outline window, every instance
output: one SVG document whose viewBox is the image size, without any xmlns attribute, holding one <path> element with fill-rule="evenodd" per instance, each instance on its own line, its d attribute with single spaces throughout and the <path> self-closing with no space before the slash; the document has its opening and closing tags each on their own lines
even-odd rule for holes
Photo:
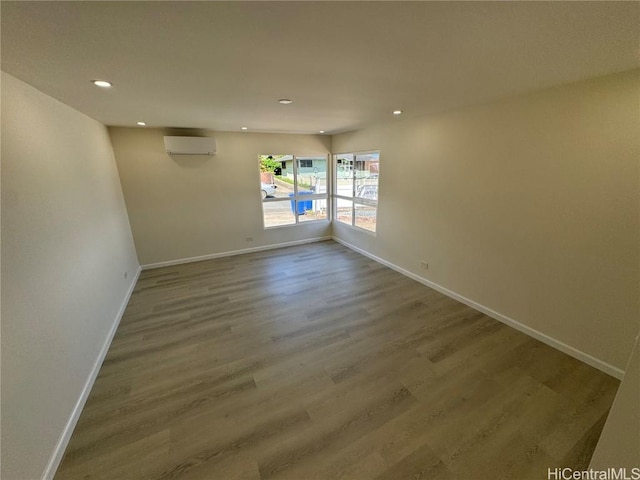
<svg viewBox="0 0 640 480">
<path fill-rule="evenodd" d="M 333 196 L 334 204 L 335 220 L 340 222 L 376 233 L 378 194 L 379 164 L 380 152 L 366 152 L 364 153 L 350 153 L 335 155 L 334 160 L 335 171 Z"/>
<path fill-rule="evenodd" d="M 308 157 L 298 157 L 294 155 L 259 155 L 259 161 L 264 228 L 268 228 L 285 226 L 320 220 L 328 220 L 328 156 Z"/>
</svg>

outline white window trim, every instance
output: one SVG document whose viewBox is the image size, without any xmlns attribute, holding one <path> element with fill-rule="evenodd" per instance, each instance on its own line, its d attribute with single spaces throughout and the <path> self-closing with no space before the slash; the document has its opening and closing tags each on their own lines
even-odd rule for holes
<svg viewBox="0 0 640 480">
<path fill-rule="evenodd" d="M 265 222 L 264 210 L 262 216 L 263 230 L 268 230 L 292 227 L 298 227 L 302 225 L 324 222 L 332 222 L 331 193 L 333 184 L 331 170 L 332 157 L 330 153 L 320 153 L 318 154 L 297 155 L 295 154 L 259 154 L 258 157 L 265 155 L 270 155 L 274 156 L 281 155 L 291 155 L 292 159 L 293 179 L 293 184 L 294 196 L 287 198 L 269 198 L 261 199 L 261 203 L 282 202 L 290 202 L 293 200 L 297 202 L 311 200 L 326 200 L 327 204 L 326 212 L 327 218 L 301 221 L 299 219 L 300 215 L 296 207 L 294 213 L 295 223 L 279 225 L 267 226 Z M 326 193 L 317 193 L 301 196 L 298 195 L 298 168 L 307 168 L 298 166 L 298 159 L 314 159 L 318 158 L 326 158 L 327 172 L 326 170 L 327 189 Z"/>
<path fill-rule="evenodd" d="M 332 154 L 331 169 L 332 169 L 331 196 L 331 221 L 346 227 L 375 236 L 377 235 L 377 226 L 379 215 L 379 201 L 356 196 L 355 168 L 356 156 L 361 155 L 376 153 L 380 156 L 380 150 L 365 150 L 363 151 L 353 151 L 336 153 Z M 352 196 L 339 195 L 336 191 L 337 187 L 337 160 L 340 155 L 353 155 L 353 167 Z M 376 231 L 372 231 L 355 224 L 356 204 L 376 207 Z M 337 200 L 339 199 L 352 202 L 352 207 L 351 224 L 337 220 Z"/>
</svg>

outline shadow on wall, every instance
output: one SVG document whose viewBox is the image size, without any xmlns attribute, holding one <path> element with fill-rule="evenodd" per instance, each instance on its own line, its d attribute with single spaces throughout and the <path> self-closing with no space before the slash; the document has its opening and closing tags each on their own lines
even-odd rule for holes
<svg viewBox="0 0 640 480">
<path fill-rule="evenodd" d="M 171 155 L 167 154 L 167 158 L 168 157 L 181 167 L 188 168 L 200 168 L 204 166 L 210 162 L 215 161 L 215 156 L 203 155 Z"/>
</svg>

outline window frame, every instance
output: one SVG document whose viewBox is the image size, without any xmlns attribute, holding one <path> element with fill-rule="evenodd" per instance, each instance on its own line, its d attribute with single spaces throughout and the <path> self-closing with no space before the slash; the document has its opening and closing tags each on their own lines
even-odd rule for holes
<svg viewBox="0 0 640 480">
<path fill-rule="evenodd" d="M 330 206 L 332 182 L 331 177 L 331 153 L 300 155 L 288 153 L 286 154 L 258 154 L 259 161 L 263 156 L 282 157 L 291 157 L 291 167 L 293 175 L 293 197 L 285 198 L 281 197 L 271 198 L 263 198 L 261 203 L 263 230 L 267 230 L 291 227 L 321 222 L 331 222 L 332 209 Z M 265 217 L 263 204 L 275 202 L 285 202 L 289 203 L 294 200 L 296 207 L 298 202 L 311 201 L 316 201 L 320 200 L 325 200 L 326 204 L 325 208 L 326 218 L 319 218 L 308 220 L 300 221 L 299 207 L 293 210 L 294 223 L 278 225 L 267 226 Z M 323 193 L 318 193 L 299 195 L 299 169 L 308 167 L 303 167 L 299 164 L 301 160 L 307 160 L 312 162 L 316 159 L 325 159 L 326 165 L 326 172 L 325 176 L 326 184 L 326 191 Z M 282 164 L 286 165 L 286 161 L 278 161 Z"/>
<path fill-rule="evenodd" d="M 362 187 L 368 184 L 358 185 L 356 173 L 358 163 L 364 165 L 365 160 L 358 160 L 358 156 L 376 154 L 378 158 L 378 181 L 380 173 L 380 160 L 381 154 L 380 150 L 366 150 L 362 151 L 352 151 L 332 154 L 332 187 L 331 192 L 332 220 L 348 227 L 376 236 L 379 213 L 379 193 L 376 195 L 376 199 L 358 196 L 358 187 Z M 370 230 L 356 224 L 356 213 L 357 209 L 356 205 L 368 207 L 375 207 L 376 223 L 374 231 Z M 338 193 L 338 171 L 339 159 L 343 172 L 345 168 L 344 155 L 353 157 L 348 161 L 346 171 L 350 173 L 347 177 L 351 178 L 351 189 L 350 196 Z M 338 219 L 338 200 L 351 202 L 351 222 L 349 223 Z M 379 182 L 376 186 L 378 193 L 379 191 Z"/>
</svg>

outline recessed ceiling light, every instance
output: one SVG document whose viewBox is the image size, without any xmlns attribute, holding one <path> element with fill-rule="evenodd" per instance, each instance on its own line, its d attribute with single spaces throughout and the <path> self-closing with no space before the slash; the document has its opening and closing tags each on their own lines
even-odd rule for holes
<svg viewBox="0 0 640 480">
<path fill-rule="evenodd" d="M 92 83 L 98 87 L 107 88 L 111 87 L 112 85 L 110 82 L 102 80 L 92 80 Z"/>
<path fill-rule="evenodd" d="M 248 127 L 244 126 L 240 128 L 242 129 L 240 130 L 248 130 Z"/>
<path fill-rule="evenodd" d="M 136 125 L 142 126 L 146 126 L 147 124 L 146 122 L 140 121 L 136 123 L 138 124 Z"/>
<path fill-rule="evenodd" d="M 401 115 L 403 113 L 402 110 L 394 110 L 393 113 L 395 115 Z"/>
<path fill-rule="evenodd" d="M 285 105 L 287 105 L 293 103 L 293 100 L 289 99 L 280 99 L 279 98 L 278 103 Z"/>
<path fill-rule="evenodd" d="M 324 130 L 320 130 L 319 132 L 320 134 L 324 134 L 326 132 Z"/>
</svg>

